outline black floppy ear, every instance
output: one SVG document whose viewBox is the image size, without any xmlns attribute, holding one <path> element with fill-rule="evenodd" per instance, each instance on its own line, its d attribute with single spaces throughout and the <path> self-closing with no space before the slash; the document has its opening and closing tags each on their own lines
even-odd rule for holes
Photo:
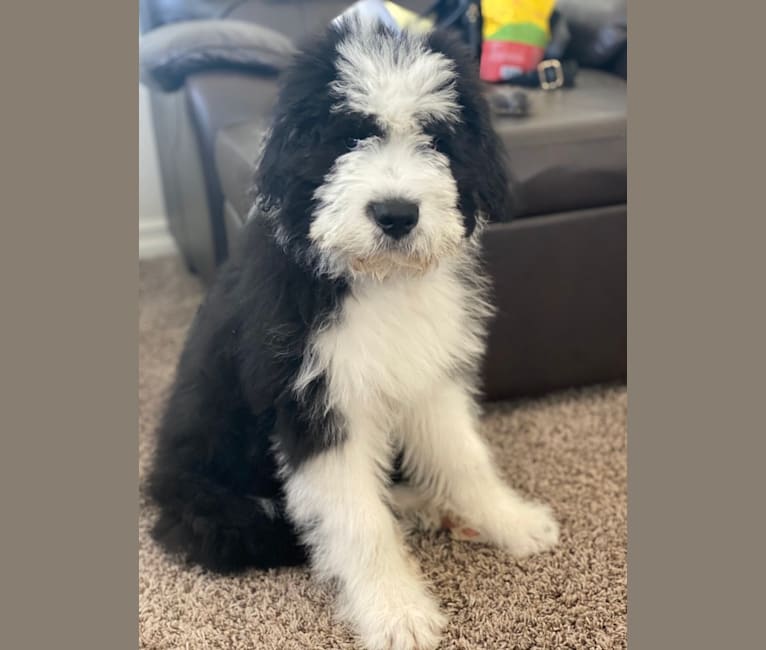
<svg viewBox="0 0 766 650">
<path fill-rule="evenodd" d="M 329 94 L 329 86 L 335 75 L 334 61 L 337 44 L 344 32 L 334 26 L 325 33 L 311 38 L 293 57 L 282 74 L 273 122 L 257 162 L 253 191 L 266 207 L 276 207 L 293 198 L 296 192 L 300 195 L 301 185 L 311 180 L 307 175 L 311 167 L 311 156 L 316 147 L 318 135 L 318 125 L 329 111 L 333 100 Z"/>
<path fill-rule="evenodd" d="M 495 131 L 490 116 L 490 109 L 484 96 L 480 94 L 476 99 L 476 107 L 474 131 L 477 140 L 474 150 L 475 160 L 478 167 L 475 179 L 475 190 L 479 209 L 487 220 L 507 222 L 514 218 L 519 213 L 519 200 L 510 171 L 505 145 Z"/>
<path fill-rule="evenodd" d="M 463 109 L 464 126 L 472 139 L 470 146 L 472 160 L 475 167 L 473 177 L 473 188 L 478 208 L 485 218 L 490 221 L 510 221 L 519 211 L 519 201 L 510 171 L 506 148 L 493 126 L 489 104 L 486 98 L 487 86 L 480 81 L 476 65 L 472 60 L 469 65 L 462 59 L 457 62 L 459 75 L 457 83 Z"/>
<path fill-rule="evenodd" d="M 291 158 L 295 155 L 291 153 L 291 140 L 294 136 L 285 115 L 277 115 L 265 137 L 265 140 L 257 161 L 252 192 L 254 196 L 265 209 L 280 207 L 288 193 L 289 168 L 292 163 Z"/>
<path fill-rule="evenodd" d="M 485 97 L 488 87 L 479 79 L 478 66 L 469 49 L 454 35 L 442 30 L 434 30 L 429 37 L 429 44 L 434 51 L 441 52 L 454 62 L 456 75 L 455 84 L 461 106 L 462 131 L 458 137 L 460 144 L 458 150 L 452 152 L 453 158 L 459 158 L 462 168 L 469 170 L 464 175 L 465 185 L 463 194 L 470 193 L 470 204 L 481 212 L 486 219 L 494 221 L 510 221 L 519 211 L 519 201 L 509 169 L 506 148 L 493 127 L 489 105 Z M 463 202 L 468 203 L 469 197 L 464 195 Z"/>
</svg>

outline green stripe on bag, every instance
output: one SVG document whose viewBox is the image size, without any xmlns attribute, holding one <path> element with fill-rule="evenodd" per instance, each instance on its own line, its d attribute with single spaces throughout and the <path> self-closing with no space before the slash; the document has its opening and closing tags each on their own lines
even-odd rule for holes
<svg viewBox="0 0 766 650">
<path fill-rule="evenodd" d="M 541 29 L 538 25 L 530 22 L 520 23 L 506 24 L 493 34 L 488 36 L 486 40 L 499 41 L 507 41 L 518 42 L 540 47 L 546 47 L 549 40 L 549 36 L 546 30 Z"/>
</svg>

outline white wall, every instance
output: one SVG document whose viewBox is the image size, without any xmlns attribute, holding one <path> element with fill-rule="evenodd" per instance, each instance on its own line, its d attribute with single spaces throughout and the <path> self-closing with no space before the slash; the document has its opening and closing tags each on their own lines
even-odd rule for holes
<svg viewBox="0 0 766 650">
<path fill-rule="evenodd" d="M 166 211 L 159 172 L 159 168 L 150 109 L 148 92 L 143 86 L 139 86 L 139 258 L 147 258 L 176 253 L 176 249 L 167 227 Z"/>
</svg>

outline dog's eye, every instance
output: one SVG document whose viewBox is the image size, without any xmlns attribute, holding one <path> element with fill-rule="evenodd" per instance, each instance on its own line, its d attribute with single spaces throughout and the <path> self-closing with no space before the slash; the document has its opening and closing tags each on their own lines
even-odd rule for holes
<svg viewBox="0 0 766 650">
<path fill-rule="evenodd" d="M 344 144 L 347 149 L 350 150 L 355 149 L 358 143 L 358 139 L 353 137 L 346 137 L 344 140 Z"/>
</svg>

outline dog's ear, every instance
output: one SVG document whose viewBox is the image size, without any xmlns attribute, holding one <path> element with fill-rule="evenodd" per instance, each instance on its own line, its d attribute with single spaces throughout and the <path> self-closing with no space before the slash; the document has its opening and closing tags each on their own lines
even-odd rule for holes
<svg viewBox="0 0 766 650">
<path fill-rule="evenodd" d="M 509 168 L 505 146 L 494 130 L 489 105 L 485 96 L 487 89 L 479 77 L 477 64 L 468 48 L 453 34 L 440 30 L 434 30 L 429 37 L 429 43 L 432 49 L 442 53 L 454 62 L 456 77 L 455 82 L 461 106 L 462 132 L 459 136 L 460 142 L 459 151 L 452 152 L 454 157 L 460 157 L 461 167 L 471 170 L 465 174 L 466 190 L 471 192 L 470 203 L 488 219 L 495 221 L 509 221 L 519 212 L 519 199 Z M 470 198 L 466 196 L 463 201 L 468 204 Z"/>
<path fill-rule="evenodd" d="M 266 207 L 278 207 L 295 194 L 297 185 L 307 182 L 306 176 L 311 168 L 311 156 L 319 139 L 318 129 L 324 115 L 328 113 L 332 100 L 329 94 L 329 86 L 334 76 L 334 51 L 342 33 L 333 27 L 325 34 L 312 39 L 296 53 L 282 74 L 279 94 L 271 127 L 257 160 L 253 192 Z"/>
<path fill-rule="evenodd" d="M 506 148 L 493 126 L 489 104 L 485 96 L 486 88 L 480 80 L 474 63 L 467 65 L 464 59 L 458 62 L 458 88 L 463 109 L 464 126 L 470 141 L 468 145 L 474 170 L 472 175 L 473 189 L 479 211 L 490 221 L 509 221 L 519 212 L 519 200 L 510 171 Z"/>
<path fill-rule="evenodd" d="M 267 133 L 257 160 L 253 186 L 251 190 L 253 197 L 259 201 L 266 209 L 276 207 L 280 205 L 286 193 L 286 172 L 288 154 L 287 153 L 290 136 L 284 120 L 275 120 Z"/>
<path fill-rule="evenodd" d="M 476 138 L 473 150 L 477 167 L 474 179 L 478 208 L 489 221 L 509 221 L 519 212 L 519 200 L 511 174 L 505 146 L 493 128 L 488 105 L 483 95 L 478 95 L 475 99 L 477 105 L 474 114 L 475 123 L 472 130 Z"/>
</svg>

